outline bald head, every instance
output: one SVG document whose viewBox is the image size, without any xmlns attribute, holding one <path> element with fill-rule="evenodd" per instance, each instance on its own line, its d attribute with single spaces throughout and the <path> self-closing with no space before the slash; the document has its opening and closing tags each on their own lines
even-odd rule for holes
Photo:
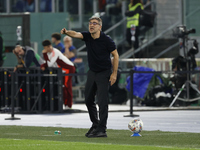
<svg viewBox="0 0 200 150">
<path fill-rule="evenodd" d="M 22 48 L 22 46 L 20 45 L 16 45 L 15 48 Z"/>
<path fill-rule="evenodd" d="M 63 41 L 68 40 L 66 39 L 72 40 L 72 38 L 71 37 L 66 35 L 63 39 Z"/>
<path fill-rule="evenodd" d="M 19 56 L 23 56 L 24 54 L 24 50 L 23 50 L 21 45 L 16 45 L 14 50 L 17 55 Z"/>
<path fill-rule="evenodd" d="M 72 38 L 69 36 L 65 36 L 63 39 L 65 46 L 71 47 L 72 45 Z"/>
</svg>

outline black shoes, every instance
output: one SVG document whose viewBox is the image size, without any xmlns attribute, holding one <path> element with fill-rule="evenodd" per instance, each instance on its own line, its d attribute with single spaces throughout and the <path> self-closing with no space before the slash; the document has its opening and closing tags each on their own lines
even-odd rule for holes
<svg viewBox="0 0 200 150">
<path fill-rule="evenodd" d="M 85 136 L 89 138 L 102 137 L 107 137 L 106 131 L 102 132 L 103 131 L 98 130 L 96 126 L 94 127 L 93 125 L 89 130 L 85 135 Z"/>
<path fill-rule="evenodd" d="M 96 127 L 91 127 L 87 133 L 85 135 L 87 138 L 89 134 L 93 133 L 96 129 Z"/>
<path fill-rule="evenodd" d="M 101 131 L 96 130 L 94 131 L 87 135 L 89 136 L 86 137 L 90 138 L 101 137 L 107 137 L 107 136 L 106 132 L 103 132 Z"/>
</svg>

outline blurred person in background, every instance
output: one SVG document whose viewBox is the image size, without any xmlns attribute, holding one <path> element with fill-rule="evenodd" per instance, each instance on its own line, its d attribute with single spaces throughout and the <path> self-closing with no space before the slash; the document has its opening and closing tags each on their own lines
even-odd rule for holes
<svg viewBox="0 0 200 150">
<path fill-rule="evenodd" d="M 18 60 L 18 64 L 14 69 L 14 73 L 17 69 L 18 68 L 22 68 L 26 67 L 24 68 L 35 67 L 40 67 L 40 65 L 44 63 L 43 59 L 36 53 L 35 53 L 34 49 L 28 46 L 22 47 L 24 46 L 18 45 L 16 45 L 14 50 L 13 51 L 13 52 L 16 56 Z"/>
<path fill-rule="evenodd" d="M 99 11 L 102 12 L 106 11 L 105 10 L 106 2 L 106 0 L 98 0 L 99 7 Z"/>
<path fill-rule="evenodd" d="M 106 10 L 106 14 L 109 15 L 109 9 L 115 7 L 115 5 L 116 5 L 118 0 L 106 0 L 106 8 L 105 6 Z"/>
<path fill-rule="evenodd" d="M 40 12 L 51 12 L 52 10 L 52 0 L 40 0 Z"/>
<path fill-rule="evenodd" d="M 35 1 L 33 0 L 17 0 L 15 4 L 12 8 L 12 11 L 15 12 L 35 12 Z"/>
<path fill-rule="evenodd" d="M 26 10 L 26 11 L 31 12 L 35 12 L 35 0 L 25 0 Z"/>
<path fill-rule="evenodd" d="M 66 74 L 70 73 L 70 74 L 75 72 L 75 68 L 73 63 L 58 50 L 59 49 L 54 48 L 49 40 L 44 40 L 42 43 L 44 50 L 42 51 L 44 59 L 45 59 L 45 63 L 41 65 L 41 70 L 45 71 L 45 68 L 50 67 L 58 67 L 62 68 L 63 72 L 67 73 Z M 66 76 L 68 77 L 66 81 L 65 79 L 66 79 L 64 75 L 63 81 L 64 85 L 63 90 L 63 95 L 64 105 L 69 107 L 70 108 L 71 108 L 73 103 L 72 82 L 72 76 Z"/>
<path fill-rule="evenodd" d="M 65 48 L 63 44 L 62 42 L 61 44 L 61 34 L 59 33 L 53 33 L 51 36 L 51 41 L 54 45 L 54 48 L 59 49 L 57 50 L 64 51 L 65 49 Z"/>
<path fill-rule="evenodd" d="M 75 47 L 74 45 L 73 47 L 73 42 L 71 37 L 67 36 L 66 36 L 63 38 L 65 49 L 62 49 L 61 52 L 69 59 L 70 59 L 73 63 L 76 58 L 77 56 L 77 51 Z"/>
<path fill-rule="evenodd" d="M 0 30 L 0 32 L 0 68 L 2 66 L 5 58 L 6 57 L 2 54 L 6 51 L 5 50 L 2 34 Z"/>
<path fill-rule="evenodd" d="M 122 0 L 107 0 L 106 3 L 106 14 L 109 15 L 119 15 L 117 14 L 121 13 Z"/>
<path fill-rule="evenodd" d="M 64 43 L 65 49 L 61 50 L 62 53 L 69 59 L 74 63 L 75 60 L 77 56 L 77 51 L 75 47 L 74 45 L 73 47 L 73 42 L 71 37 L 66 35 L 63 39 Z M 75 76 L 74 77 L 72 80 L 73 85 L 76 85 L 78 82 L 78 78 L 79 77 Z M 67 81 L 68 76 L 65 76 L 65 77 Z M 77 68 L 76 66 L 75 64 L 75 68 Z M 77 73 L 76 70 L 75 73 Z"/>
<path fill-rule="evenodd" d="M 35 4 L 34 0 L 17 0 L 13 7 L 12 6 L 12 11 L 15 12 L 27 12 L 25 11 L 31 12 L 35 12 Z M 40 0 L 39 2 L 40 12 L 51 12 L 52 10 L 52 0 Z"/>
<path fill-rule="evenodd" d="M 130 4 L 128 6 L 128 12 L 127 10 L 125 14 L 127 17 L 127 24 L 126 35 L 126 39 L 128 43 L 128 44 L 132 46 L 131 36 L 132 38 L 131 30 L 131 26 L 134 25 L 135 27 L 135 36 L 134 34 L 135 38 L 134 45 L 133 44 L 134 49 L 137 49 L 139 46 L 139 40 L 138 38 L 140 33 L 139 32 L 139 23 L 140 13 L 141 13 L 143 9 L 143 5 L 142 0 L 130 0 Z"/>
</svg>

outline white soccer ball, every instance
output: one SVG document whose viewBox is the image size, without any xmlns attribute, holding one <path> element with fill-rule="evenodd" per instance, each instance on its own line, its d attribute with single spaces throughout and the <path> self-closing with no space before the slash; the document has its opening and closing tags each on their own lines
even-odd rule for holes
<svg viewBox="0 0 200 150">
<path fill-rule="evenodd" d="M 138 118 L 139 119 L 135 119 L 129 122 L 128 127 L 131 132 L 136 133 L 140 133 L 141 132 L 143 128 L 143 124 L 142 120 Z"/>
</svg>

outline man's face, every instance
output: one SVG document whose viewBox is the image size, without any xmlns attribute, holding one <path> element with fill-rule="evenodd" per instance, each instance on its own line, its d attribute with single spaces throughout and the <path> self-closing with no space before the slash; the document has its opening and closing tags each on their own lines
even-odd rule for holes
<svg viewBox="0 0 200 150">
<path fill-rule="evenodd" d="M 23 56 L 24 54 L 24 50 L 20 47 L 16 47 L 15 49 L 15 53 L 19 56 Z"/>
<path fill-rule="evenodd" d="M 99 31 L 101 31 L 101 27 L 103 27 L 99 24 L 98 20 L 94 19 L 93 19 L 89 21 L 89 32 L 92 34 L 94 34 L 98 32 Z"/>
<path fill-rule="evenodd" d="M 52 43 L 55 43 L 56 41 L 56 40 L 53 36 L 51 39 Z"/>
<path fill-rule="evenodd" d="M 52 45 L 48 45 L 50 46 L 45 46 L 43 47 L 45 51 L 46 50 L 48 52 L 52 52 L 53 50 L 53 49 Z"/>
<path fill-rule="evenodd" d="M 68 47 L 72 46 L 72 39 L 68 38 L 65 38 L 64 43 L 65 46 Z"/>
</svg>

